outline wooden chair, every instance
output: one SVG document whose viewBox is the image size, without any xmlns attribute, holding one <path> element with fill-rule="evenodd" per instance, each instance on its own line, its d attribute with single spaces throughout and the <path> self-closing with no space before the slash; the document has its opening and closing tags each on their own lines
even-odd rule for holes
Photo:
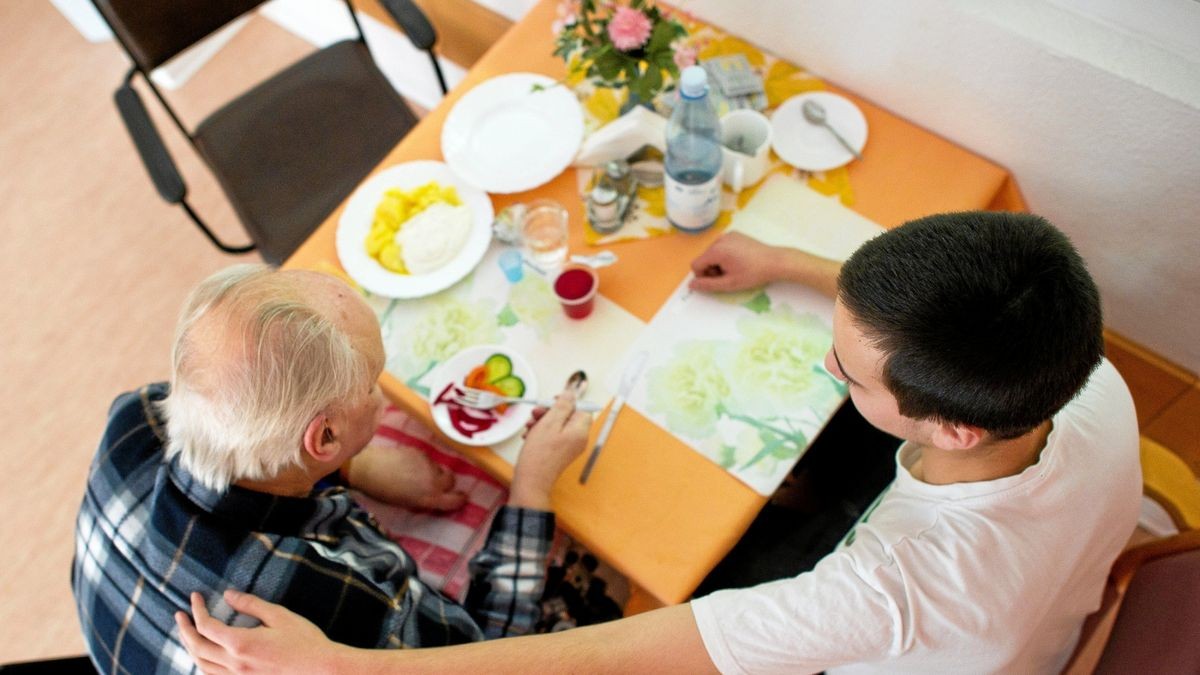
<svg viewBox="0 0 1200 675">
<path fill-rule="evenodd" d="M 1200 674 L 1200 537 L 1200 483 L 1185 463 L 1167 449 L 1143 437 L 1141 447 L 1145 493 L 1162 504 L 1181 530 L 1180 534 L 1127 549 L 1114 564 L 1099 609 L 1087 619 L 1075 652 L 1063 672 L 1069 675 L 1115 673 Z"/>
<path fill-rule="evenodd" d="M 321 49 L 234 98 L 189 130 L 148 76 L 152 70 L 257 6 L 265 0 L 92 0 L 134 63 L 115 95 L 116 105 L 158 192 L 168 203 L 179 204 L 212 243 L 228 253 L 243 253 L 257 248 L 265 260 L 276 265 L 286 259 L 361 181 L 418 121 L 415 115 L 375 65 L 349 0 L 345 0 L 359 36 Z M 131 82 L 138 73 L 216 177 L 253 242 L 247 246 L 230 245 L 218 239 L 188 203 L 186 185 Z M 409 0 L 382 0 L 383 6 L 418 48 L 428 52 L 443 93 L 447 87 L 432 51 L 437 35 L 421 10 Z"/>
</svg>

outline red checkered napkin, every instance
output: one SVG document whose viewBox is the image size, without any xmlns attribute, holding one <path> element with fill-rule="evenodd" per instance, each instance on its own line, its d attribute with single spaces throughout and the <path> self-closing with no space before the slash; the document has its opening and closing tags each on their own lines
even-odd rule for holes
<svg viewBox="0 0 1200 675">
<path fill-rule="evenodd" d="M 507 491 L 501 484 L 440 441 L 427 427 L 394 406 L 388 406 L 372 443 L 384 447 L 410 446 L 425 452 L 433 461 L 446 467 L 456 475 L 456 488 L 467 495 L 467 503 L 459 510 L 447 513 L 409 510 L 373 500 L 360 493 L 354 492 L 355 499 L 376 518 L 382 530 L 398 543 L 415 559 L 422 580 L 448 597 L 464 601 L 469 585 L 468 561 L 483 547 L 492 518 L 507 499 Z"/>
</svg>

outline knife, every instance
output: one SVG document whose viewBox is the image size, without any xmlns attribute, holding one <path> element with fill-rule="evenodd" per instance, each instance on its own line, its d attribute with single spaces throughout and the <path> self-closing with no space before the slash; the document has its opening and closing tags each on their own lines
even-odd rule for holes
<svg viewBox="0 0 1200 675">
<path fill-rule="evenodd" d="M 613 403 L 605 418 L 598 436 L 584 467 L 579 479 L 580 484 L 585 484 L 592 470 L 602 448 L 609 436 L 618 415 L 640 376 L 648 358 L 648 352 L 642 351 L 634 355 L 625 368 Z"/>
</svg>

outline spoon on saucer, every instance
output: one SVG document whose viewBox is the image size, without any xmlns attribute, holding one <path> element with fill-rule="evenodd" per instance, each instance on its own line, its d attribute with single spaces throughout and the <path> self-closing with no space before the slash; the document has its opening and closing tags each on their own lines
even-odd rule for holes
<svg viewBox="0 0 1200 675">
<path fill-rule="evenodd" d="M 836 129 L 833 128 L 828 122 L 825 108 L 817 101 L 809 98 L 802 103 L 802 112 L 806 120 L 810 123 L 816 125 L 823 126 L 835 137 L 837 141 L 857 159 L 862 160 L 862 155 L 847 142 Z"/>
</svg>

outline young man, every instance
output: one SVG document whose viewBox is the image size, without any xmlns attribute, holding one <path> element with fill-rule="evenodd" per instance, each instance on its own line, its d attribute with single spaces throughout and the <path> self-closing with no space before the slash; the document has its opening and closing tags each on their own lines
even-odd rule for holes
<svg viewBox="0 0 1200 675">
<path fill-rule="evenodd" d="M 1040 217 L 999 213 L 957 213 L 914 220 L 867 243 L 842 266 L 797 251 L 767 247 L 741 235 L 727 234 L 694 262 L 695 289 L 716 291 L 737 290 L 779 279 L 807 283 L 835 295 L 833 343 L 825 362 L 830 372 L 847 382 L 853 403 L 870 423 L 906 441 L 897 454 L 896 479 L 839 546 L 810 572 L 746 589 L 728 590 L 621 621 L 554 634 L 449 648 L 383 654 L 331 644 L 308 622 L 248 595 L 227 598 L 237 610 L 262 619 L 264 627 L 249 630 L 222 625 L 194 599 L 195 630 L 183 615 L 177 615 L 185 643 L 209 672 L 256 672 L 266 664 L 300 671 L 330 668 L 356 672 L 488 671 L 659 672 L 1033 673 L 1057 673 L 1068 659 L 1085 616 L 1097 607 L 1109 567 L 1136 524 L 1141 490 L 1136 421 L 1129 393 L 1113 366 L 1102 359 L 1101 312 L 1096 288 L 1070 241 Z"/>
<path fill-rule="evenodd" d="M 345 283 L 327 275 L 244 264 L 207 278 L 192 294 L 180 318 L 174 349 L 172 383 L 152 385 L 117 398 L 90 474 L 78 521 L 72 585 L 91 658 L 101 672 L 192 672 L 193 665 L 178 639 L 172 613 L 187 606 L 189 593 L 200 590 L 212 595 L 214 613 L 232 620 L 233 612 L 219 600 L 221 590 L 237 588 L 277 601 L 322 626 L 329 637 L 364 647 L 414 647 L 451 644 L 526 632 L 537 619 L 554 523 L 548 495 L 556 477 L 586 444 L 590 417 L 574 411 L 569 391 L 529 430 L 506 505 L 497 515 L 485 546 L 472 562 L 473 583 L 464 608 L 419 581 L 413 559 L 379 531 L 343 487 L 313 490 L 319 479 L 347 466 L 350 484 L 381 500 L 435 508 L 456 508 L 463 499 L 423 455 L 382 448 L 364 449 L 377 427 L 383 400 L 376 382 L 385 362 L 378 324 L 371 309 Z"/>
</svg>

